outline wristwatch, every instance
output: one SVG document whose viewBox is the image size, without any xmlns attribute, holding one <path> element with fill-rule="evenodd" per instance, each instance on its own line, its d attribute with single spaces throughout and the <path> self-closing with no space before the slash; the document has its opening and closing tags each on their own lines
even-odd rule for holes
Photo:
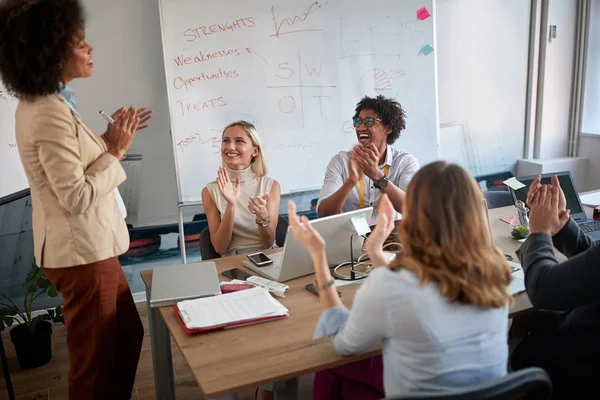
<svg viewBox="0 0 600 400">
<path fill-rule="evenodd" d="M 379 181 L 375 183 L 375 182 L 373 183 L 374 187 L 380 190 L 384 189 L 387 185 L 388 185 L 389 181 L 388 177 L 384 175 Z"/>
<path fill-rule="evenodd" d="M 269 217 L 268 217 L 261 221 L 257 220 L 255 220 L 256 224 L 262 226 L 262 227 L 266 227 L 270 224 L 270 220 Z"/>
</svg>

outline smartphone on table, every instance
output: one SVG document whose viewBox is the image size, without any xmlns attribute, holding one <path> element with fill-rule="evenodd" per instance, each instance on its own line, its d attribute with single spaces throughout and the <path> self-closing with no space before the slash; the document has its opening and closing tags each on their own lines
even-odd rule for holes
<svg viewBox="0 0 600 400">
<path fill-rule="evenodd" d="M 247 278 L 251 276 L 252 275 L 238 268 L 232 268 L 234 269 L 227 270 L 222 272 L 223 275 L 228 278 L 234 280 L 234 279 L 241 280 L 245 281 Z"/>
<path fill-rule="evenodd" d="M 268 265 L 273 263 L 273 261 L 265 254 L 261 252 L 256 252 L 258 253 L 252 253 L 247 256 L 255 265 L 260 267 Z"/>
</svg>

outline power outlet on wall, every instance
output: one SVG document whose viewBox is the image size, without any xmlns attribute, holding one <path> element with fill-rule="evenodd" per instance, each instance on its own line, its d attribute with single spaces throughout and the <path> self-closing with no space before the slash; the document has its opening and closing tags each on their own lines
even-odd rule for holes
<svg viewBox="0 0 600 400">
<path fill-rule="evenodd" d="M 549 34 L 549 41 L 552 42 L 557 39 L 557 26 L 555 25 L 550 25 Z"/>
</svg>

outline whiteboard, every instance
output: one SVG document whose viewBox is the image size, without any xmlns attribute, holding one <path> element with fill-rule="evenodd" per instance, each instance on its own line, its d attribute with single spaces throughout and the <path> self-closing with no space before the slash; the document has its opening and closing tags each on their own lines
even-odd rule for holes
<svg viewBox="0 0 600 400">
<path fill-rule="evenodd" d="M 15 135 L 15 113 L 17 105 L 17 99 L 8 94 L 3 86 L 0 82 L 0 172 L 0 198 L 28 188 L 29 186 L 19 155 Z"/>
<path fill-rule="evenodd" d="M 220 141 L 223 126 L 235 120 L 244 119 L 254 123 L 259 131 L 270 176 L 279 181 L 284 193 L 320 188 L 328 162 L 338 151 L 350 149 L 357 141 L 351 121 L 357 103 L 363 96 L 380 94 L 398 99 L 407 112 L 407 128 L 393 146 L 411 152 L 423 164 L 437 159 L 437 115 L 435 79 L 435 51 L 434 34 L 434 13 L 432 0 L 370 1 L 367 8 L 362 0 L 336 0 L 319 2 L 275 0 L 159 0 L 167 88 L 180 203 L 200 201 L 202 188 L 216 177 L 216 171 L 221 162 Z M 424 19 L 417 18 L 417 10 L 425 6 L 431 17 Z"/>
</svg>

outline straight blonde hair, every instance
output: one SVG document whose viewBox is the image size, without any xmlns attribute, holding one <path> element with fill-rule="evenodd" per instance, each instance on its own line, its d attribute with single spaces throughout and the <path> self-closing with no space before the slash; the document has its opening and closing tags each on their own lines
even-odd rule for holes
<svg viewBox="0 0 600 400">
<path fill-rule="evenodd" d="M 431 280 L 439 283 L 442 294 L 453 301 L 485 308 L 499 308 L 512 303 L 512 297 L 508 291 L 508 285 L 512 278 L 510 268 L 502 252 L 494 246 L 483 207 L 481 190 L 469 173 L 457 165 L 439 161 L 424 166 L 413 178 L 408 186 L 405 203 L 405 212 L 399 228 L 399 239 L 403 246 L 403 250 L 389 267 L 395 269 L 405 268 L 417 275 L 423 286 Z"/>
<path fill-rule="evenodd" d="M 257 130 L 253 124 L 249 122 L 242 120 L 238 120 L 240 121 L 235 121 L 227 125 L 223 130 L 222 135 L 224 134 L 227 129 L 231 127 L 238 126 L 244 129 L 250 138 L 252 142 L 252 144 L 258 148 L 258 154 L 251 159 L 251 168 L 254 173 L 259 177 L 263 177 L 267 175 L 267 168 L 266 163 L 264 159 L 262 148 L 260 141 L 260 137 Z M 222 161 L 222 165 L 226 167 L 225 161 Z"/>
</svg>

